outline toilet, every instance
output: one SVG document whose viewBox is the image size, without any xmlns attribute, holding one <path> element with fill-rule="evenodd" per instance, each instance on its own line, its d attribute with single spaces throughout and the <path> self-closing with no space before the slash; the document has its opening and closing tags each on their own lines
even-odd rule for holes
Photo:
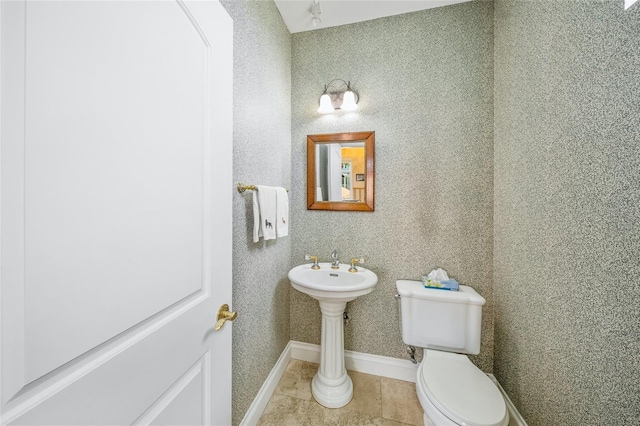
<svg viewBox="0 0 640 426">
<path fill-rule="evenodd" d="M 465 354 L 478 354 L 480 350 L 481 320 L 482 308 L 486 300 L 470 287 L 461 284 L 458 291 L 425 288 L 421 281 L 397 280 L 396 286 L 399 297 L 402 339 L 406 345 L 424 348 L 424 356 L 417 372 L 416 389 L 424 414 L 425 425 L 506 426 L 510 423 L 504 399 L 498 388 L 491 379 L 473 364 Z"/>
</svg>

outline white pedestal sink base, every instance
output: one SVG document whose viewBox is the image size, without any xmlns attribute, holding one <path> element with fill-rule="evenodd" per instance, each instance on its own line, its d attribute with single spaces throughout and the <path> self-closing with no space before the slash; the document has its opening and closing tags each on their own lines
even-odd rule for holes
<svg viewBox="0 0 640 426">
<path fill-rule="evenodd" d="M 328 408 L 340 408 L 345 406 L 351 401 L 353 394 L 353 385 L 350 377 L 345 372 L 345 379 L 342 385 L 337 386 L 333 386 L 322 383 L 322 380 L 317 373 L 313 378 L 312 383 L 312 393 L 315 400 L 320 404 Z"/>
<path fill-rule="evenodd" d="M 346 372 L 344 358 L 344 342 L 343 313 L 348 302 L 371 292 L 378 281 L 378 277 L 371 271 L 361 267 L 357 272 L 349 272 L 350 266 L 342 263 L 338 269 L 333 269 L 331 263 L 320 263 L 320 269 L 312 269 L 310 264 L 299 265 L 291 269 L 288 276 L 294 288 L 318 300 L 322 314 L 321 351 L 321 358 L 320 367 L 312 382 L 312 393 L 316 401 L 327 408 L 339 408 L 348 404 L 353 397 L 353 384 Z"/>
<path fill-rule="evenodd" d="M 353 386 L 351 378 L 347 375 L 344 360 L 344 342 L 343 313 L 346 307 L 346 302 L 319 301 L 322 316 L 321 347 L 321 358 L 320 367 L 312 382 L 312 393 L 317 402 L 328 408 L 339 408 L 348 404 L 353 397 Z"/>
</svg>

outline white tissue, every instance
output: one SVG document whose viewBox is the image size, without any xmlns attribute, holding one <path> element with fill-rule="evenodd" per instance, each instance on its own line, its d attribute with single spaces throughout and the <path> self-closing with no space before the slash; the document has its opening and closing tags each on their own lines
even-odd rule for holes
<svg viewBox="0 0 640 426">
<path fill-rule="evenodd" d="M 427 275 L 427 278 L 435 281 L 440 282 L 449 280 L 449 278 L 447 272 L 440 268 L 433 270 Z"/>
</svg>

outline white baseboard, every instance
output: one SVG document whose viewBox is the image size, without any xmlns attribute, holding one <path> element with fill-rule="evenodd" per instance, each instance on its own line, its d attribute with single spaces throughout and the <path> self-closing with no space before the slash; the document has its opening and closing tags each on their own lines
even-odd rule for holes
<svg viewBox="0 0 640 426">
<path fill-rule="evenodd" d="M 318 345 L 295 341 L 290 341 L 289 344 L 291 348 L 291 358 L 304 361 L 316 363 L 320 364 L 320 346 Z"/>
<path fill-rule="evenodd" d="M 509 426 L 528 426 L 527 424 L 514 405 L 498 381 L 493 374 L 488 374 L 489 378 L 494 382 L 499 389 L 502 394 L 506 404 L 510 419 Z"/>
<path fill-rule="evenodd" d="M 240 423 L 240 426 L 251 426 L 256 425 L 259 419 L 267 405 L 285 371 L 286 368 L 291 358 L 291 340 L 286 346 L 267 378 L 261 387 L 245 415 Z"/>
<path fill-rule="evenodd" d="M 373 375 L 391 378 L 415 383 L 416 379 L 418 366 L 406 360 L 345 350 L 345 367 L 349 370 L 360 372 Z M 320 346 L 312 344 L 294 341 L 290 341 L 291 349 L 291 358 L 316 363 L 320 363 Z"/>
<path fill-rule="evenodd" d="M 248 426 L 256 424 L 275 390 L 290 360 L 294 359 L 316 363 L 320 363 L 320 346 L 318 345 L 295 341 L 289 341 L 269 375 L 256 396 L 239 426 Z M 416 383 L 418 365 L 413 364 L 408 360 L 368 354 L 345 350 L 345 367 L 349 370 Z M 493 375 L 489 374 L 490 379 L 497 385 L 504 397 L 511 418 L 509 426 L 528 426 Z"/>
</svg>

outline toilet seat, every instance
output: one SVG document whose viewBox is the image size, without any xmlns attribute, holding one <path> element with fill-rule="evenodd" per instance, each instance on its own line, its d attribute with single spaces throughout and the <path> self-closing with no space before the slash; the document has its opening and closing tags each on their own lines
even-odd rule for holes
<svg viewBox="0 0 640 426">
<path fill-rule="evenodd" d="M 504 400 L 497 386 L 464 355 L 426 349 L 424 353 L 424 358 L 418 370 L 417 380 L 419 381 L 418 392 L 422 391 L 439 412 L 459 425 L 476 426 L 500 426 L 507 425 L 509 419 Z"/>
</svg>

